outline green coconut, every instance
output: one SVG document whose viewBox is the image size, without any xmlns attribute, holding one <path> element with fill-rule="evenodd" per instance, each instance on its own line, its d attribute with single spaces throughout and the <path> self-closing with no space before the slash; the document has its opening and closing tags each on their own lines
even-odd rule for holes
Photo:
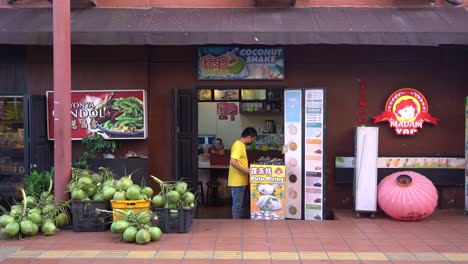
<svg viewBox="0 0 468 264">
<path fill-rule="evenodd" d="M 141 197 L 140 196 L 141 187 L 135 184 L 134 184 L 127 188 L 126 193 L 126 197 L 130 200 L 137 200 Z"/>
<path fill-rule="evenodd" d="M 8 237 L 12 238 L 17 236 L 19 232 L 20 228 L 20 225 L 16 222 L 12 222 L 8 224 L 7 224 L 3 230 L 4 234 Z"/>
<path fill-rule="evenodd" d="M 54 235 L 56 233 L 57 229 L 53 222 L 45 222 L 41 227 L 41 232 L 46 236 Z"/>
<path fill-rule="evenodd" d="M 148 230 L 150 234 L 151 238 L 151 241 L 156 241 L 160 240 L 162 233 L 161 229 L 159 227 L 151 226 L 153 227 L 149 227 Z"/>
<path fill-rule="evenodd" d="M 115 234 L 122 233 L 129 227 L 129 223 L 127 221 L 123 220 L 118 220 L 120 221 L 113 222 L 111 225 L 111 232 Z"/>
<path fill-rule="evenodd" d="M 3 214 L 5 215 L 0 216 L 0 228 L 4 228 L 5 227 L 9 224 L 15 221 L 15 218 L 12 216 L 8 214 Z"/>
<path fill-rule="evenodd" d="M 136 234 L 137 234 L 138 230 L 137 228 L 133 226 L 130 226 L 126 228 L 122 235 L 122 238 L 127 242 L 135 242 L 136 238 Z"/>
<path fill-rule="evenodd" d="M 136 243 L 139 244 L 146 244 L 150 242 L 151 240 L 151 235 L 149 231 L 145 228 L 143 228 L 139 230 L 136 235 Z"/>
</svg>

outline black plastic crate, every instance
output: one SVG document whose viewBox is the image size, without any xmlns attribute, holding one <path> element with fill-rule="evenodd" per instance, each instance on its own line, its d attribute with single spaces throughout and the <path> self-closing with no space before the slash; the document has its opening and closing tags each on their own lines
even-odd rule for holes
<svg viewBox="0 0 468 264">
<path fill-rule="evenodd" d="M 71 210 L 72 208 L 73 230 L 76 232 L 97 232 L 108 231 L 110 224 L 112 221 L 112 214 L 100 211 L 96 209 L 110 211 L 110 205 L 109 201 L 100 201 L 90 200 L 84 201 L 72 200 Z"/>
<path fill-rule="evenodd" d="M 152 208 L 152 211 L 156 214 L 158 218 L 159 226 L 163 233 L 186 233 L 190 230 L 196 210 L 196 204 L 194 207 L 189 209 L 181 208 L 175 209 L 177 208 Z"/>
</svg>

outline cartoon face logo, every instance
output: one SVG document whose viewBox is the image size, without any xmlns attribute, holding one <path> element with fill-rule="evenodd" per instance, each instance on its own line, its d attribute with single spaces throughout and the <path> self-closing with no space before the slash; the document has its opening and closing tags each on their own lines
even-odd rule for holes
<svg viewBox="0 0 468 264">
<path fill-rule="evenodd" d="M 420 107 L 418 102 L 413 100 L 412 98 L 405 99 L 404 96 L 400 99 L 402 100 L 397 100 L 393 106 L 395 115 L 398 121 L 406 121 L 410 122 L 414 121 L 420 112 Z"/>
<path fill-rule="evenodd" d="M 422 128 L 423 122 L 431 123 L 437 126 L 438 119 L 430 115 L 428 111 L 429 106 L 424 96 L 417 90 L 410 88 L 403 88 L 394 92 L 388 99 L 385 107 L 385 111 L 374 117 L 374 123 L 386 121 L 389 122 L 390 127 L 393 128 L 398 135 L 413 135 L 418 132 L 418 129 Z"/>
</svg>

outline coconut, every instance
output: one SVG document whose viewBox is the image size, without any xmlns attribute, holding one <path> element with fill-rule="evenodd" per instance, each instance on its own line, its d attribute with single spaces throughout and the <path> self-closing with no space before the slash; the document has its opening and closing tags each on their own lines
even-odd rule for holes
<svg viewBox="0 0 468 264">
<path fill-rule="evenodd" d="M 102 175 L 97 173 L 93 173 L 91 176 L 92 182 L 95 184 L 100 183 L 104 180 L 103 179 Z"/>
<path fill-rule="evenodd" d="M 135 242 L 136 238 L 136 235 L 138 231 L 136 227 L 132 226 L 130 226 L 126 228 L 122 235 L 122 238 L 127 242 Z"/>
<path fill-rule="evenodd" d="M 187 183 L 185 182 L 177 182 L 175 186 L 175 190 L 180 194 L 184 194 L 187 190 Z"/>
<path fill-rule="evenodd" d="M 15 218 L 12 216 L 7 214 L 3 214 L 5 215 L 0 216 L 0 228 L 4 228 L 5 227 L 9 224 L 15 221 Z"/>
<path fill-rule="evenodd" d="M 46 236 L 53 235 L 56 233 L 57 229 L 53 222 L 46 222 L 48 223 L 44 223 L 41 228 L 41 232 Z"/>
<path fill-rule="evenodd" d="M 40 224 L 42 220 L 42 218 L 40 212 L 36 211 L 32 212 L 28 212 L 27 219 L 36 224 Z"/>
<path fill-rule="evenodd" d="M 111 226 L 111 232 L 115 234 L 119 233 L 123 233 L 129 226 L 129 223 L 127 221 L 123 220 L 118 220 L 120 221 L 113 222 Z"/>
<path fill-rule="evenodd" d="M 27 208 L 34 208 L 36 205 L 36 201 L 35 197 L 31 196 L 27 196 L 26 199 Z"/>
<path fill-rule="evenodd" d="M 20 230 L 22 234 L 28 235 L 32 235 L 36 234 L 34 232 L 35 230 L 34 225 L 35 225 L 32 221 L 28 220 L 24 220 L 20 222 Z"/>
<path fill-rule="evenodd" d="M 189 192 L 184 193 L 182 196 L 182 200 L 185 202 L 189 204 L 194 202 L 195 198 L 195 195 L 191 192 L 187 191 Z"/>
<path fill-rule="evenodd" d="M 126 191 L 127 189 L 133 185 L 133 182 L 131 178 L 127 177 L 124 177 L 120 179 L 122 186 L 122 190 Z"/>
<path fill-rule="evenodd" d="M 84 190 L 85 190 L 89 188 L 94 185 L 93 184 L 92 179 L 89 177 L 80 177 L 78 181 L 78 187 Z"/>
<path fill-rule="evenodd" d="M 122 201 L 120 200 L 126 200 L 126 195 L 125 191 L 116 191 L 113 196 L 113 200 L 120 201 L 118 200 Z"/>
<path fill-rule="evenodd" d="M 103 196 L 105 200 L 109 200 L 113 198 L 113 197 L 116 192 L 116 188 L 109 186 L 108 187 L 104 187 L 102 191 Z"/>
<path fill-rule="evenodd" d="M 164 207 L 165 201 L 164 197 L 161 195 L 155 195 L 152 200 L 152 205 L 158 208 L 160 208 Z"/>
<path fill-rule="evenodd" d="M 8 237 L 13 238 L 11 237 L 16 237 L 18 234 L 20 229 L 20 225 L 19 224 L 15 222 L 10 222 L 12 223 L 7 224 L 4 229 L 4 234 Z"/>
<path fill-rule="evenodd" d="M 136 243 L 139 244 L 146 244 L 150 242 L 151 240 L 151 235 L 149 231 L 145 228 L 143 228 L 138 231 L 136 235 Z"/>
<path fill-rule="evenodd" d="M 87 196 L 85 192 L 81 189 L 75 189 L 72 191 L 71 198 L 74 200 L 84 200 Z"/>
<path fill-rule="evenodd" d="M 151 226 L 153 227 L 149 227 L 148 230 L 151 236 L 151 241 L 156 241 L 160 240 L 160 238 L 162 234 L 161 229 L 159 227 Z"/>
<path fill-rule="evenodd" d="M 69 224 L 69 217 L 66 213 L 62 212 L 63 213 L 59 213 L 55 218 L 55 224 L 59 227 L 63 227 Z"/>
<path fill-rule="evenodd" d="M 23 206 L 20 204 L 16 204 L 11 206 L 10 215 L 14 217 L 16 217 L 22 215 L 23 211 Z"/>
<path fill-rule="evenodd" d="M 139 185 L 134 184 L 127 188 L 126 193 L 126 197 L 130 200 L 138 200 L 140 197 L 140 193 L 141 189 Z"/>
<path fill-rule="evenodd" d="M 153 196 L 154 192 L 152 188 L 147 186 L 143 188 L 141 192 L 147 196 L 149 198 Z"/>
</svg>

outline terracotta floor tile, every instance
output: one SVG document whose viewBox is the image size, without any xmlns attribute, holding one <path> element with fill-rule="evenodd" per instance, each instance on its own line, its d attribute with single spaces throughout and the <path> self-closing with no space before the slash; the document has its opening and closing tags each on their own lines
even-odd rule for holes
<svg viewBox="0 0 468 264">
<path fill-rule="evenodd" d="M 269 260 L 242 260 L 242 264 L 271 264 L 271 261 Z"/>
<path fill-rule="evenodd" d="M 3 264 L 26 264 L 30 263 L 30 260 L 28 259 L 6 259 L 1 262 Z"/>
<path fill-rule="evenodd" d="M 215 264 L 238 264 L 242 263 L 242 260 L 229 260 L 219 259 L 215 259 L 210 263 Z M 205 263 L 207 263 L 206 261 Z"/>
<path fill-rule="evenodd" d="M 238 237 L 221 237 L 216 240 L 216 243 L 240 243 L 242 242 L 244 238 L 240 237 L 236 238 Z"/>
<path fill-rule="evenodd" d="M 253 245 L 251 244 L 260 245 L 267 245 L 268 243 L 267 239 L 263 238 L 246 238 L 244 237 L 243 241 L 242 239 L 242 244 L 248 244 Z"/>
<path fill-rule="evenodd" d="M 300 263 L 305 264 L 317 264 L 332 263 L 331 261 L 325 260 L 313 260 L 315 261 L 309 260 L 304 260 Z"/>
<path fill-rule="evenodd" d="M 274 264 L 295 264 L 300 263 L 300 260 L 271 260 L 271 263 Z"/>
<path fill-rule="evenodd" d="M 241 245 L 235 245 L 224 244 L 220 245 L 217 245 L 213 248 L 217 251 L 241 251 L 242 249 Z"/>
<path fill-rule="evenodd" d="M 297 250 L 296 246 L 292 245 L 282 244 L 270 244 L 269 247 L 270 251 L 275 252 L 293 252 L 297 251 Z"/>
<path fill-rule="evenodd" d="M 250 245 L 243 245 L 242 248 L 243 251 L 269 251 L 269 247 L 265 245 L 252 245 L 248 244 Z"/>
<path fill-rule="evenodd" d="M 376 246 L 370 245 L 350 245 L 351 250 L 355 252 L 378 252 L 379 250 Z"/>
<path fill-rule="evenodd" d="M 402 246 L 397 244 L 392 244 L 394 245 L 378 245 L 376 246 L 380 251 L 385 252 L 409 252 L 409 250 Z"/>
<path fill-rule="evenodd" d="M 185 264 L 206 264 L 210 262 L 210 260 L 206 259 L 184 259 L 183 262 Z M 135 264 L 134 262 L 133 264 Z"/>
<path fill-rule="evenodd" d="M 186 250 L 197 251 L 204 251 L 211 250 L 216 247 L 214 243 L 212 244 L 192 244 L 187 247 Z"/>
<path fill-rule="evenodd" d="M 346 246 L 335 246 L 331 245 L 329 246 L 323 246 L 324 251 L 333 252 L 350 252 L 353 250 L 350 247 Z"/>
<path fill-rule="evenodd" d="M 60 260 L 58 259 L 31 259 L 30 263 L 33 264 L 56 264 L 60 263 Z"/>
<path fill-rule="evenodd" d="M 183 260 L 167 259 L 155 259 L 150 263 L 155 264 L 180 264 L 185 262 Z M 127 262 L 130 264 L 135 264 L 135 260 L 131 260 L 134 262 Z"/>
<path fill-rule="evenodd" d="M 297 251 L 302 252 L 320 252 L 324 251 L 324 248 L 320 245 L 312 245 L 308 246 L 304 245 L 297 245 L 296 247 Z"/>
<path fill-rule="evenodd" d="M 291 244 L 294 244 L 294 242 L 293 238 L 288 236 L 289 237 L 284 237 L 278 236 L 280 237 L 269 237 L 267 240 L 270 244 L 273 243 Z"/>
</svg>

